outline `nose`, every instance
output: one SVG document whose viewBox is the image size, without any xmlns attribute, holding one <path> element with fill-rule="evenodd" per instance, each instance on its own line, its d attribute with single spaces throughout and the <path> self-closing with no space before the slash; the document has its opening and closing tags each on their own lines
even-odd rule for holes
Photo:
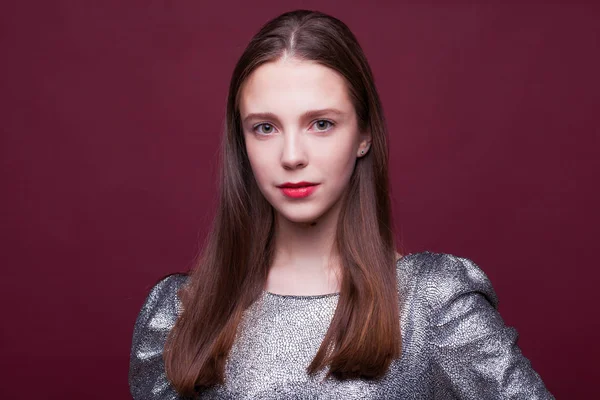
<svg viewBox="0 0 600 400">
<path fill-rule="evenodd" d="M 283 147 L 281 157 L 281 163 L 284 168 L 289 170 L 306 167 L 308 161 L 307 154 L 303 140 L 302 133 L 298 132 L 292 132 L 283 135 Z"/>
</svg>

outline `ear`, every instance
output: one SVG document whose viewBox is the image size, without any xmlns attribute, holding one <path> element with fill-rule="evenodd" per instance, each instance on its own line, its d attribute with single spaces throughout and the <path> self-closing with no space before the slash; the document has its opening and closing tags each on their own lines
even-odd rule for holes
<svg viewBox="0 0 600 400">
<path fill-rule="evenodd" d="M 371 146 L 372 137 L 369 131 L 360 134 L 360 139 L 357 153 L 357 157 L 361 157 L 365 156 L 368 152 Z"/>
</svg>

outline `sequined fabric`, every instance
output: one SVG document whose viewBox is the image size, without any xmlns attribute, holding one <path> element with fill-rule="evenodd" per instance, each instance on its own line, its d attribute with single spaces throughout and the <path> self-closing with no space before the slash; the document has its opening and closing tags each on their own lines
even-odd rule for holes
<svg viewBox="0 0 600 400">
<path fill-rule="evenodd" d="M 388 372 L 380 381 L 355 380 L 347 381 L 323 380 L 325 371 L 313 377 L 306 374 L 306 368 L 318 350 L 333 316 L 338 300 L 338 294 L 315 296 L 285 296 L 264 292 L 260 299 L 247 309 L 226 364 L 225 384 L 199 394 L 202 399 L 498 399 L 554 399 L 517 345 L 518 334 L 515 329 L 505 325 L 497 309 L 498 299 L 489 280 L 479 267 L 470 260 L 443 253 L 424 252 L 406 255 L 397 262 L 398 286 L 402 306 L 399 313 L 403 345 L 401 357 L 392 363 Z M 175 275 L 164 279 L 152 289 L 135 323 L 129 373 L 130 390 L 135 400 L 180 399 L 166 378 L 162 356 L 164 342 L 181 308 L 175 293 L 187 278 L 182 275 Z"/>
</svg>

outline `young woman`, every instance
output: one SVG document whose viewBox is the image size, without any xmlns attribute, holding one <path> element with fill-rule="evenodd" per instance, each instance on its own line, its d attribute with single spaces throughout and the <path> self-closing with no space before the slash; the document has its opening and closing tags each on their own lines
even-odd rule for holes
<svg viewBox="0 0 600 400">
<path fill-rule="evenodd" d="M 384 118 L 369 66 L 356 38 L 341 21 L 318 12 L 297 11 L 284 14 L 266 24 L 249 44 L 235 67 L 230 84 L 220 178 L 220 203 L 211 232 L 196 267 L 187 275 L 172 275 L 160 281 L 150 293 L 135 323 L 129 379 L 134 399 L 220 398 L 225 399 L 505 399 L 547 399 L 552 397 L 517 345 L 517 331 L 506 326 L 497 310 L 497 298 L 487 276 L 469 259 L 438 253 L 398 254 L 394 244 L 388 185 L 388 151 Z"/>
</svg>

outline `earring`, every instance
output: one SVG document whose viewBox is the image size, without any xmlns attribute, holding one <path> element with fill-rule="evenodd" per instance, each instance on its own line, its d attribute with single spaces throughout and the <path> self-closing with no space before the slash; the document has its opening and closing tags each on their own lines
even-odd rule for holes
<svg viewBox="0 0 600 400">
<path fill-rule="evenodd" d="M 361 155 L 364 155 L 365 153 L 365 152 L 363 149 L 361 152 Z"/>
</svg>

